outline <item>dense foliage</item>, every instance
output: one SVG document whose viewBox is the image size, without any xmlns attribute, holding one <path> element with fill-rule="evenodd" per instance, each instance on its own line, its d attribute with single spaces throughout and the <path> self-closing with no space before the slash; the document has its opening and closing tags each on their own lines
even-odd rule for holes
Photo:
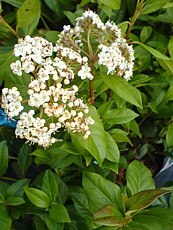
<svg viewBox="0 0 173 230">
<path fill-rule="evenodd" d="M 114 229 L 159 230 L 171 229 L 173 225 L 173 197 L 171 193 L 173 185 L 171 181 L 162 188 L 156 188 L 153 178 L 160 168 L 165 157 L 172 158 L 173 144 L 173 47 L 172 25 L 173 0 L 81 0 L 0 0 L 0 71 L 1 93 L 0 148 L 0 229 L 72 230 L 83 229 L 114 230 Z"/>
</svg>

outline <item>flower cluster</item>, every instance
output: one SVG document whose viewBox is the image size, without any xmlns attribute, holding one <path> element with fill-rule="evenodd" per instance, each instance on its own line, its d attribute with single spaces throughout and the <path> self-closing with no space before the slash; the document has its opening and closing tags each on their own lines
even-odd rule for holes
<svg viewBox="0 0 173 230">
<path fill-rule="evenodd" d="M 92 35 L 95 39 L 94 40 L 93 47 L 96 47 L 95 43 L 97 40 L 97 46 L 95 52 L 92 50 L 93 55 L 94 59 L 98 59 L 98 64 L 107 67 L 107 74 L 114 74 L 128 80 L 130 79 L 133 73 L 132 71 L 134 64 L 134 51 L 131 45 L 128 45 L 126 41 L 122 36 L 121 30 L 117 27 L 115 23 L 108 21 L 104 24 L 101 20 L 97 14 L 90 10 L 84 12 L 82 16 L 76 19 L 76 24 L 74 29 L 69 26 L 65 26 L 63 31 L 60 33 L 58 42 L 56 43 L 60 44 L 60 43 L 70 47 L 73 46 L 78 48 L 78 52 L 90 42 L 91 44 L 92 40 L 88 41 L 88 35 Z M 91 49 L 90 45 L 88 48 Z"/>
<path fill-rule="evenodd" d="M 11 88 L 13 89 L 3 88 L 2 91 L 1 102 L 1 106 L 8 115 L 10 119 L 11 118 L 15 116 L 18 116 L 19 114 L 24 108 L 21 103 L 22 99 L 21 95 L 20 97 L 20 92 L 18 91 L 16 87 Z"/>
<path fill-rule="evenodd" d="M 67 130 L 74 133 L 78 132 L 82 133 L 84 138 L 88 138 L 90 134 L 90 125 L 94 125 L 94 120 L 88 115 L 89 109 L 82 99 L 77 97 L 79 89 L 73 82 L 76 77 L 82 80 L 94 80 L 93 71 L 96 61 L 98 65 L 104 65 L 107 69 L 107 74 L 115 74 L 128 80 L 132 77 L 132 72 L 134 57 L 134 52 L 132 47 L 127 44 L 126 40 L 122 37 L 121 30 L 112 22 L 103 23 L 97 14 L 89 10 L 84 12 L 82 16 L 76 19 L 76 24 L 74 28 L 65 25 L 55 45 L 43 38 L 37 36 L 33 38 L 28 35 L 24 38 L 20 38 L 18 42 L 14 47 L 14 54 L 17 60 L 11 64 L 11 68 L 14 74 L 22 76 L 24 72 L 31 75 L 30 82 L 27 87 L 25 98 L 26 107 L 24 106 L 22 98 L 17 88 L 13 87 L 12 89 L 4 88 L 2 92 L 2 107 L 10 118 L 20 115 L 15 132 L 16 136 L 35 144 L 35 143 L 46 148 L 58 140 L 57 133 L 61 130 Z"/>
</svg>

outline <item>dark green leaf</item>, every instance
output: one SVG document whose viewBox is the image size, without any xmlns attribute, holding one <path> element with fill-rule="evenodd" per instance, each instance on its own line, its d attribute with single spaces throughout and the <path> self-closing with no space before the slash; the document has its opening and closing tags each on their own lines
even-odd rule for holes
<svg viewBox="0 0 173 230">
<path fill-rule="evenodd" d="M 107 149 L 106 158 L 110 161 L 118 163 L 119 162 L 120 154 L 118 147 L 116 143 L 112 137 L 107 131 L 106 133 L 107 145 Z"/>
<path fill-rule="evenodd" d="M 152 0 L 146 0 L 145 5 L 142 10 L 141 14 L 148 14 L 156 11 L 160 9 L 165 5 L 166 5 L 166 3 L 170 0 L 156 0 L 158 1 Z"/>
<path fill-rule="evenodd" d="M 170 125 L 169 123 L 168 129 L 166 135 L 166 141 L 167 147 L 172 147 L 173 145 L 173 123 L 171 123 Z"/>
<path fill-rule="evenodd" d="M 142 28 L 140 35 L 141 42 L 143 42 L 144 43 L 147 39 L 148 41 L 148 39 L 150 36 L 152 32 L 152 27 L 150 26 L 146 26 Z"/>
<path fill-rule="evenodd" d="M 12 196 L 13 197 L 8 197 L 6 201 L 5 200 L 6 204 L 6 205 L 15 206 L 17 206 L 25 203 L 25 201 L 22 197 L 18 197 Z"/>
<path fill-rule="evenodd" d="M 117 185 L 112 182 L 107 180 L 98 174 L 94 173 L 84 173 L 82 182 L 83 184 L 84 190 L 89 202 L 90 209 L 94 212 L 103 207 L 110 204 L 115 206 L 118 210 L 122 210 L 121 193 L 120 189 Z"/>
<path fill-rule="evenodd" d="M 42 191 L 34 188 L 26 188 L 24 189 L 27 196 L 32 203 L 36 206 L 40 208 L 45 208 L 45 209 L 49 207 L 50 205 L 50 199 L 48 195 Z"/>
<path fill-rule="evenodd" d="M 152 229 L 163 230 L 169 230 L 172 228 L 173 224 L 173 212 L 168 209 L 164 208 L 157 207 L 146 210 L 142 211 L 142 212 L 134 217 L 134 222 L 138 224 L 138 225 L 140 224 L 144 229 L 144 227 L 148 230 L 154 230 Z"/>
<path fill-rule="evenodd" d="M 24 2 L 26 0 L 2 0 L 2 1 L 12 5 L 16 7 L 20 7 Z"/>
<path fill-rule="evenodd" d="M 55 178 L 55 175 L 50 170 L 46 170 L 42 179 L 42 190 L 50 197 L 51 201 L 56 201 L 56 200 L 58 193 L 58 186 L 57 182 Z"/>
<path fill-rule="evenodd" d="M 71 222 L 70 218 L 68 214 L 67 210 L 64 205 L 60 203 L 57 203 L 53 205 L 52 206 L 49 210 L 49 214 L 52 219 L 57 222 Z"/>
<path fill-rule="evenodd" d="M 127 186 L 127 190 L 129 194 L 129 195 L 133 195 L 136 193 L 146 190 L 150 189 L 154 189 L 155 188 L 154 181 L 153 181 L 151 172 L 144 164 L 140 162 L 135 160 L 136 161 L 131 162 L 128 167 L 127 170 L 126 174 Z"/>
<path fill-rule="evenodd" d="M 94 120 L 95 121 L 94 125 L 91 125 L 90 127 L 91 135 L 86 139 L 84 139 L 82 134 L 79 133 L 71 134 L 73 138 L 74 139 L 81 145 L 90 152 L 90 153 L 98 162 L 101 165 L 104 160 L 106 156 L 107 143 L 106 142 L 106 133 L 105 133 L 103 125 L 95 108 L 95 107 L 90 106 L 90 111 L 89 113 Z"/>
<path fill-rule="evenodd" d="M 54 229 L 59 230 L 63 230 L 64 226 L 63 228 L 64 224 L 65 223 L 59 223 L 55 221 L 48 215 L 45 217 L 45 220 L 48 230 L 53 230 Z"/>
<path fill-rule="evenodd" d="M 33 0 L 35 1 L 29 0 L 25 0 L 25 1 L 21 7 L 19 9 L 17 13 L 17 25 L 19 32 L 19 33 L 21 36 L 30 35 L 33 33 L 37 26 L 40 18 L 41 11 L 40 0 Z"/>
<path fill-rule="evenodd" d="M 0 229 L 5 230 L 10 230 L 11 228 L 12 221 L 6 209 L 3 205 L 0 205 L 0 217 L 1 215 L 0 220 Z"/>
<path fill-rule="evenodd" d="M 22 196 L 24 192 L 24 189 L 27 185 L 28 187 L 29 179 L 21 179 L 17 181 L 10 185 L 7 190 L 7 195 L 8 197 L 17 196 Z"/>
<path fill-rule="evenodd" d="M 131 85 L 125 80 L 122 78 L 115 76 L 111 76 L 113 75 L 108 76 L 104 73 L 102 71 L 101 76 L 105 83 L 107 85 L 120 97 L 130 103 L 139 107 L 140 108 L 142 108 L 142 100 L 140 91 Z"/>
<path fill-rule="evenodd" d="M 138 114 L 129 109 L 123 108 L 120 108 L 116 109 L 108 110 L 107 113 L 105 113 L 103 117 L 103 121 L 109 124 L 121 124 L 126 123 L 134 119 L 139 116 Z"/>
<path fill-rule="evenodd" d="M 0 176 L 4 174 L 5 174 L 6 171 L 8 166 L 8 148 L 6 144 L 6 141 L 1 141 L 0 144 Z"/>
</svg>

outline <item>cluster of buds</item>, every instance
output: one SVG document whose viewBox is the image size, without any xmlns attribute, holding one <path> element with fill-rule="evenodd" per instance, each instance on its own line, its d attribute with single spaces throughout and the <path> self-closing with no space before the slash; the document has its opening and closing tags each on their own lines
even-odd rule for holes
<svg viewBox="0 0 173 230">
<path fill-rule="evenodd" d="M 90 125 L 94 125 L 94 120 L 88 115 L 89 109 L 82 99 L 77 97 L 79 89 L 73 82 L 76 77 L 82 80 L 94 80 L 93 71 L 95 62 L 107 68 L 107 74 L 114 74 L 129 80 L 132 74 L 134 55 L 133 48 L 127 44 L 126 40 L 122 36 L 120 29 L 112 22 L 103 23 L 97 14 L 90 10 L 84 12 L 82 16 L 76 19 L 76 23 L 75 27 L 65 26 L 58 39 L 55 45 L 43 38 L 39 37 L 32 38 L 29 35 L 24 38 L 20 38 L 14 48 L 14 54 L 17 60 L 11 64 L 11 69 L 15 75 L 22 76 L 24 71 L 31 76 L 27 91 L 27 100 L 25 100 L 25 107 L 20 93 L 16 87 L 11 88 L 13 89 L 4 88 L 2 92 L 2 107 L 10 118 L 17 117 L 18 121 L 15 132 L 16 136 L 26 140 L 31 143 L 40 145 L 46 148 L 57 141 L 56 134 L 62 129 L 70 131 L 74 133 L 78 132 L 82 133 L 84 138 L 88 138 L 90 134 Z"/>
<path fill-rule="evenodd" d="M 91 60 L 97 60 L 99 65 L 104 65 L 107 69 L 107 74 L 113 74 L 128 80 L 130 79 L 133 73 L 132 71 L 134 64 L 134 51 L 131 45 L 129 45 L 123 37 L 121 31 L 114 22 L 107 21 L 106 23 L 103 23 L 97 14 L 90 10 L 84 12 L 82 16 L 76 19 L 76 24 L 74 28 L 72 28 L 69 26 L 65 26 L 63 31 L 59 34 L 59 39 L 56 44 L 62 44 L 69 47 L 74 46 L 79 52 L 83 52 L 86 48 L 84 47 L 88 46 L 88 52 L 90 55 Z M 88 38 L 90 35 L 91 39 L 89 41 Z M 93 46 L 91 45 L 93 41 Z"/>
</svg>

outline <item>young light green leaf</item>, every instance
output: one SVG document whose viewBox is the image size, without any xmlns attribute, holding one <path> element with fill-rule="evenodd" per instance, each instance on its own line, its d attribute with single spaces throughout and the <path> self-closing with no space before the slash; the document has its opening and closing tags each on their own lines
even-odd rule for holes
<svg viewBox="0 0 173 230">
<path fill-rule="evenodd" d="M 136 193 L 149 189 L 154 189 L 155 187 L 150 170 L 142 163 L 138 161 L 134 160 L 134 161 L 130 163 L 127 169 L 126 175 L 127 185 L 127 191 L 129 195 L 133 195 Z"/>
<path fill-rule="evenodd" d="M 171 192 L 167 190 L 155 189 L 150 189 L 148 190 L 142 191 L 133 195 L 124 202 L 125 209 L 127 213 L 131 213 L 140 211 L 144 209 L 150 205 L 158 198 L 162 195 L 165 194 L 169 193 Z"/>
<path fill-rule="evenodd" d="M 49 207 L 51 202 L 50 203 L 50 199 L 48 195 L 44 192 L 40 190 L 33 188 L 26 188 L 24 189 L 27 196 L 32 203 L 36 206 L 40 208 L 44 208 L 45 209 Z"/>
<path fill-rule="evenodd" d="M 98 210 L 94 213 L 94 221 L 95 223 L 107 226 L 111 226 L 120 227 L 130 222 L 131 220 L 131 218 L 125 218 L 120 211 L 115 208 L 115 207 L 111 205 L 108 205 Z"/>
<path fill-rule="evenodd" d="M 8 148 L 6 144 L 6 141 L 1 141 L 0 144 L 0 176 L 4 174 L 5 174 L 6 171 L 8 166 Z"/>
<path fill-rule="evenodd" d="M 17 15 L 17 25 L 19 33 L 19 34 L 23 36 L 30 35 L 33 33 L 37 26 L 41 15 L 41 9 L 40 0 L 33 0 L 35 1 L 29 0 L 25 0 L 25 1 L 19 9 L 18 8 Z"/>
<path fill-rule="evenodd" d="M 83 174 L 83 177 L 82 182 L 84 190 L 89 202 L 90 210 L 94 212 L 103 207 L 110 204 L 114 206 L 119 210 L 123 210 L 122 206 L 121 197 L 121 193 L 120 189 L 117 185 L 112 182 L 107 180 L 100 175 L 95 173 L 87 173 L 87 172 Z"/>
<path fill-rule="evenodd" d="M 122 0 L 115 0 L 117 1 L 113 0 L 108 0 L 110 1 L 104 0 L 99 0 L 99 2 L 100 2 L 106 6 L 111 9 L 116 10 L 120 9 L 121 1 Z"/>
<path fill-rule="evenodd" d="M 110 124 L 121 124 L 126 123 L 133 120 L 140 115 L 138 115 L 138 114 L 129 109 L 123 108 L 117 108 L 119 109 L 115 109 L 109 110 L 107 111 L 102 118 L 105 123 Z"/>
<path fill-rule="evenodd" d="M 108 76 L 103 72 L 102 71 L 101 76 L 106 85 L 115 93 L 120 97 L 130 103 L 137 106 L 137 107 L 142 108 L 142 99 L 140 91 L 131 85 L 125 80 L 122 78 L 115 76 L 111 76 L 113 75 Z"/>
<path fill-rule="evenodd" d="M 142 10 L 141 14 L 148 14 L 156 11 L 160 9 L 164 6 L 166 5 L 166 3 L 170 0 L 156 0 L 158 1 L 154 0 L 146 0 L 145 4 Z"/>
<path fill-rule="evenodd" d="M 71 134 L 72 138 L 80 145 L 81 145 L 90 152 L 90 153 L 98 162 L 101 165 L 104 160 L 106 156 L 107 147 L 106 138 L 106 134 L 101 120 L 100 119 L 96 109 L 92 106 L 90 106 L 89 113 L 94 120 L 95 121 L 94 125 L 91 125 L 90 128 L 91 133 L 90 136 L 86 139 L 84 139 L 82 134 L 78 133 L 73 134 L 72 132 Z"/>
<path fill-rule="evenodd" d="M 12 229 L 11 228 L 12 221 L 5 207 L 3 206 L 5 205 L 0 205 L 0 229 L 8 230 Z"/>
<path fill-rule="evenodd" d="M 67 211 L 67 210 L 64 205 L 60 203 L 55 203 L 57 204 L 52 205 L 50 209 L 49 210 L 49 214 L 52 219 L 57 222 L 71 222 L 69 215 Z"/>
<path fill-rule="evenodd" d="M 171 123 L 170 125 L 169 123 L 168 129 L 166 135 L 166 143 L 168 148 L 171 147 L 173 147 L 173 123 Z"/>
</svg>

